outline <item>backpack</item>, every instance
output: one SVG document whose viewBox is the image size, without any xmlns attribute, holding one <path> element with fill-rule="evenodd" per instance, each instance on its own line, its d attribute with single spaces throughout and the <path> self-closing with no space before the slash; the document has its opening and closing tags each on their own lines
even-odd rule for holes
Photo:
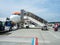
<svg viewBox="0 0 60 45">
<path fill-rule="evenodd" d="M 6 21 L 5 24 L 7 26 L 11 26 L 11 21 Z"/>
</svg>

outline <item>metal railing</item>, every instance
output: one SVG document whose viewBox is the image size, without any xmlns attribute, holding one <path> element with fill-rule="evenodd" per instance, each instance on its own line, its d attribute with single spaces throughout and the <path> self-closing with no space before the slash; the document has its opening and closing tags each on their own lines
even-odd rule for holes
<svg viewBox="0 0 60 45">
<path fill-rule="evenodd" d="M 27 12 L 27 16 L 29 16 L 33 18 L 42 23 L 45 23 L 46 25 L 47 21 L 36 15 L 31 13 L 32 12 Z"/>
</svg>

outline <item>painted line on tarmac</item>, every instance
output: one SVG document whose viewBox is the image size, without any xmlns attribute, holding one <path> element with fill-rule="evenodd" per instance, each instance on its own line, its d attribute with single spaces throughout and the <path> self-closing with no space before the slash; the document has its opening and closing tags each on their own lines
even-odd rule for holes
<svg viewBox="0 0 60 45">
<path fill-rule="evenodd" d="M 32 45 L 38 45 L 39 41 L 38 43 L 38 38 L 36 37 L 34 38 L 32 38 Z"/>
<path fill-rule="evenodd" d="M 35 45 L 38 45 L 38 38 L 36 37 L 35 41 Z"/>
<path fill-rule="evenodd" d="M 56 39 L 60 39 L 60 37 L 55 34 L 54 33 L 50 31 L 49 33 L 55 37 Z"/>
<path fill-rule="evenodd" d="M 47 40 L 43 41 L 45 40 L 40 40 L 39 43 L 51 43 L 51 42 Z"/>
<path fill-rule="evenodd" d="M 35 41 L 33 37 L 32 40 L 32 45 L 35 45 Z"/>
</svg>

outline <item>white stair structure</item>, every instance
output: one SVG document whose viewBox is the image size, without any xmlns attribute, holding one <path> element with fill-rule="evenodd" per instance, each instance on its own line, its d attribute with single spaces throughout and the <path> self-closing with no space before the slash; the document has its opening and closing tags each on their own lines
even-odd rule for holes
<svg viewBox="0 0 60 45">
<path fill-rule="evenodd" d="M 39 25 L 37 26 L 44 26 L 45 24 L 40 22 L 37 20 L 33 18 L 28 16 L 24 16 L 24 18 L 29 20 L 37 24 Z"/>
</svg>

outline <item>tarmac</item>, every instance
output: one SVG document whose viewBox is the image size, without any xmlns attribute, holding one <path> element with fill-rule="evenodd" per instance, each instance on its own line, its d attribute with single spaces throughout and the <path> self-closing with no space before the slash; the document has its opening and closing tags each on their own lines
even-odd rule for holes
<svg viewBox="0 0 60 45">
<path fill-rule="evenodd" d="M 15 30 L 1 34 L 0 35 L 0 45 L 36 45 L 36 43 L 34 44 L 32 44 L 32 41 L 33 37 L 35 41 L 37 37 L 38 39 L 38 45 L 60 45 L 60 28 L 58 32 L 57 30 L 56 32 L 51 28 L 48 30 L 42 30 L 37 28 L 35 29 L 21 29 Z"/>
</svg>

